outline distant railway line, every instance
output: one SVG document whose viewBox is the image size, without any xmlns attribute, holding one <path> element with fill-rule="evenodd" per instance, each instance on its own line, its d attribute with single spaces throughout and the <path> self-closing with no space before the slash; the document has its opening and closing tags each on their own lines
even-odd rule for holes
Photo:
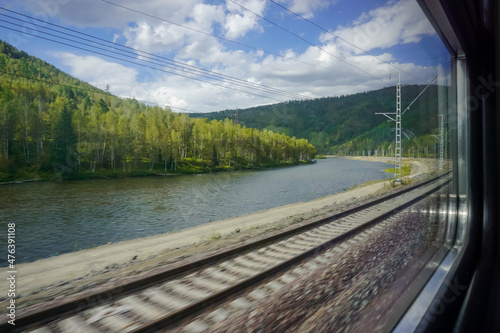
<svg viewBox="0 0 500 333">
<path fill-rule="evenodd" d="M 27 309 L 17 317 L 15 327 L 5 322 L 0 323 L 0 332 L 18 332 L 31 331 L 39 333 L 60 332 L 151 332 L 178 327 L 189 323 L 190 319 L 205 313 L 215 323 L 226 315 L 215 308 L 223 303 L 232 304 L 236 307 L 242 302 L 241 295 L 249 295 L 257 299 L 265 298 L 268 293 L 282 288 L 295 280 L 302 270 L 319 265 L 335 254 L 334 249 L 361 241 L 371 233 L 384 227 L 387 218 L 417 203 L 440 189 L 450 181 L 450 174 L 441 176 L 336 214 L 245 245 L 220 252 L 202 259 L 104 290 L 100 290 L 90 295 Z"/>
</svg>

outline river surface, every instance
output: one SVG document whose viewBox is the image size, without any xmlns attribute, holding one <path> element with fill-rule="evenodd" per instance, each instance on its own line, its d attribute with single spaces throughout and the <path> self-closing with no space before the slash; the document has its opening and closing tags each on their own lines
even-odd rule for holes
<svg viewBox="0 0 500 333">
<path fill-rule="evenodd" d="M 293 203 L 307 201 L 344 191 L 355 185 L 373 180 L 391 178 L 390 174 L 381 171 L 389 166 L 384 163 L 335 159 L 318 160 L 315 164 L 255 171 L 243 171 L 197 175 L 53 182 L 28 183 L 0 186 L 0 244 L 6 244 L 8 223 L 16 223 L 16 263 L 26 262 L 110 243 L 174 231 L 214 221 Z M 3 250 L 4 256 L 0 256 L 0 266 L 7 266 L 7 245 Z"/>
</svg>

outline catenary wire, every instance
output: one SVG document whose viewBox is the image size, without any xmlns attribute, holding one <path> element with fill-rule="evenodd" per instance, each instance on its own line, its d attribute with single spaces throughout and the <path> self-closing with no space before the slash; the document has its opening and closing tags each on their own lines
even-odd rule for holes
<svg viewBox="0 0 500 333">
<path fill-rule="evenodd" d="M 410 109 L 410 108 L 414 103 L 425 91 L 429 86 L 437 83 L 438 77 L 439 76 L 436 76 L 419 94 L 407 107 L 401 114 L 403 114 Z"/>
</svg>

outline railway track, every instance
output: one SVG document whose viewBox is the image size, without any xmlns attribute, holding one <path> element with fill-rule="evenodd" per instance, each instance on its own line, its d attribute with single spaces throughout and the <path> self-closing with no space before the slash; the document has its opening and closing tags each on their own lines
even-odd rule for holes
<svg viewBox="0 0 500 333">
<path fill-rule="evenodd" d="M 324 219 L 236 248 L 151 276 L 88 296 L 23 314 L 17 318 L 15 327 L 5 323 L 0 323 L 0 332 L 32 331 L 38 333 L 63 332 L 153 332 L 172 328 L 203 312 L 212 309 L 210 316 L 215 322 L 228 315 L 226 310 L 214 309 L 221 303 L 228 302 L 234 307 L 245 307 L 244 300 L 237 296 L 246 292 L 255 299 L 263 298 L 271 292 L 285 287 L 287 283 L 293 282 L 304 268 L 293 265 L 309 260 L 306 264 L 312 269 L 330 256 L 335 255 L 334 245 L 342 246 L 342 242 L 363 239 L 368 234 L 384 227 L 385 219 L 433 193 L 450 181 L 448 174 L 395 194 L 392 194 Z M 186 332 L 203 330 L 196 321 L 188 325 Z"/>
</svg>

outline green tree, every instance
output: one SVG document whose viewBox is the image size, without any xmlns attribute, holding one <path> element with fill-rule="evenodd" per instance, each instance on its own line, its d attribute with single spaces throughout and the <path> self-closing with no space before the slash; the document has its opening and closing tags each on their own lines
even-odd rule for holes
<svg viewBox="0 0 500 333">
<path fill-rule="evenodd" d="M 77 158 L 76 149 L 77 137 L 74 131 L 72 121 L 73 114 L 69 107 L 69 103 L 65 100 L 60 115 L 55 127 L 54 136 L 52 160 L 54 169 L 59 178 L 63 178 L 63 175 L 67 173 L 73 173 L 77 165 Z"/>
</svg>

